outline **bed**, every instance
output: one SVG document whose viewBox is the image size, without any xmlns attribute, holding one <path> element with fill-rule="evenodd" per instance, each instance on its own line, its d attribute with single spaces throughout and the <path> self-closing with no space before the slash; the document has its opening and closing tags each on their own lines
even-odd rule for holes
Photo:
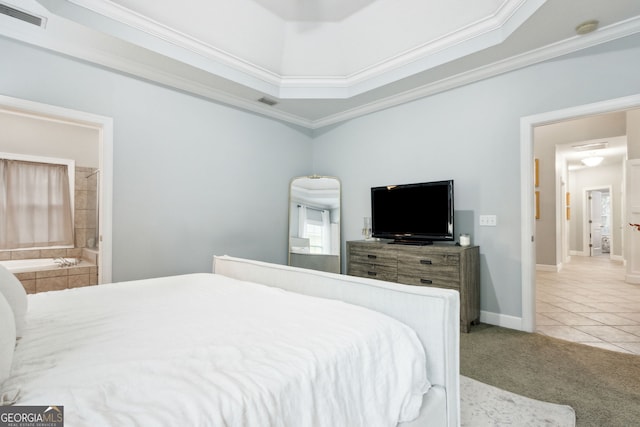
<svg viewBox="0 0 640 427">
<path fill-rule="evenodd" d="M 268 426 L 376 426 L 459 425 L 458 296 L 454 291 L 414 287 L 223 256 L 213 258 L 213 272 L 159 278 L 28 295 L 28 306 L 9 370 L 3 379 L 0 365 L 0 392 L 4 404 L 64 406 L 65 426 L 191 425 Z M 11 296 L 0 302 L 1 340 L 6 342 L 19 319 L 9 319 L 6 308 L 14 303 Z"/>
<path fill-rule="evenodd" d="M 303 268 L 336 273 L 340 273 L 340 256 L 331 254 L 321 254 L 311 253 L 310 242 L 310 238 L 289 237 L 289 265 Z"/>
</svg>

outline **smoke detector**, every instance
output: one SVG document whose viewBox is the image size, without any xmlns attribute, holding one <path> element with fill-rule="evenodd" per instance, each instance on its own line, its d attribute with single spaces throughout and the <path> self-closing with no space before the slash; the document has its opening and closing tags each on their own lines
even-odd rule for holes
<svg viewBox="0 0 640 427">
<path fill-rule="evenodd" d="M 599 22 L 600 21 L 594 20 L 590 20 L 584 22 L 580 24 L 575 28 L 576 34 L 580 35 L 584 35 L 590 33 L 594 31 L 598 28 Z"/>
</svg>

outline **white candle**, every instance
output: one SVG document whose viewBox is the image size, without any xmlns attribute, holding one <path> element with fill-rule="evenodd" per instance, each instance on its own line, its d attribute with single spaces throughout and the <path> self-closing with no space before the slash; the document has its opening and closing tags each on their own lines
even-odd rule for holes
<svg viewBox="0 0 640 427">
<path fill-rule="evenodd" d="M 460 241 L 459 239 L 460 246 L 470 246 L 471 243 L 469 234 L 460 234 Z"/>
</svg>

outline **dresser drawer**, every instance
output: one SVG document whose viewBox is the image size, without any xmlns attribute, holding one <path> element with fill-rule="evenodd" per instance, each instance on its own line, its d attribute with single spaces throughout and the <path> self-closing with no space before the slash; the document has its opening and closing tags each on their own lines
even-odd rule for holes
<svg viewBox="0 0 640 427">
<path fill-rule="evenodd" d="M 447 287 L 457 289 L 460 285 L 460 258 L 458 254 L 433 252 L 428 253 L 406 250 L 398 260 L 398 281 L 405 284 Z"/>
<path fill-rule="evenodd" d="M 350 275 L 375 279 L 396 282 L 397 278 L 397 269 L 396 265 L 383 265 L 368 263 L 350 262 L 348 273 Z"/>
<path fill-rule="evenodd" d="M 480 284 L 479 247 L 465 247 L 443 244 L 420 246 L 393 244 L 371 241 L 347 241 L 347 273 L 354 276 L 371 278 L 410 285 L 445 288 L 459 291 L 460 299 L 460 321 L 462 332 L 469 332 L 470 325 L 478 321 L 480 316 Z"/>
<path fill-rule="evenodd" d="M 412 249 L 406 249 L 401 252 L 399 256 L 401 263 L 409 265 L 432 266 L 459 266 L 460 262 L 460 255 L 456 253 L 441 251 L 430 251 L 428 252 L 421 250 L 410 248 Z"/>
<path fill-rule="evenodd" d="M 435 276 L 432 274 L 424 274 L 419 276 L 413 275 L 408 275 L 398 272 L 397 278 L 397 282 L 402 284 L 424 286 L 444 288 L 456 290 L 460 291 L 460 282 L 449 279 L 451 278 Z"/>
<path fill-rule="evenodd" d="M 397 266 L 397 253 L 394 251 L 390 251 L 377 247 L 364 247 L 367 245 L 361 245 L 357 246 L 351 246 L 349 251 L 350 263 L 374 264 L 380 266 L 391 266 L 395 269 Z"/>
</svg>

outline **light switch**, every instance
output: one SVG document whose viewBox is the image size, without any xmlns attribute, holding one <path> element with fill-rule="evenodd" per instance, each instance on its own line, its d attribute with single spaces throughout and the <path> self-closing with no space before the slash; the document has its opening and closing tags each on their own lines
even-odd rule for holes
<svg viewBox="0 0 640 427">
<path fill-rule="evenodd" d="M 479 225 L 482 226 L 496 226 L 497 224 L 497 216 L 495 215 L 480 215 L 479 218 Z"/>
</svg>

